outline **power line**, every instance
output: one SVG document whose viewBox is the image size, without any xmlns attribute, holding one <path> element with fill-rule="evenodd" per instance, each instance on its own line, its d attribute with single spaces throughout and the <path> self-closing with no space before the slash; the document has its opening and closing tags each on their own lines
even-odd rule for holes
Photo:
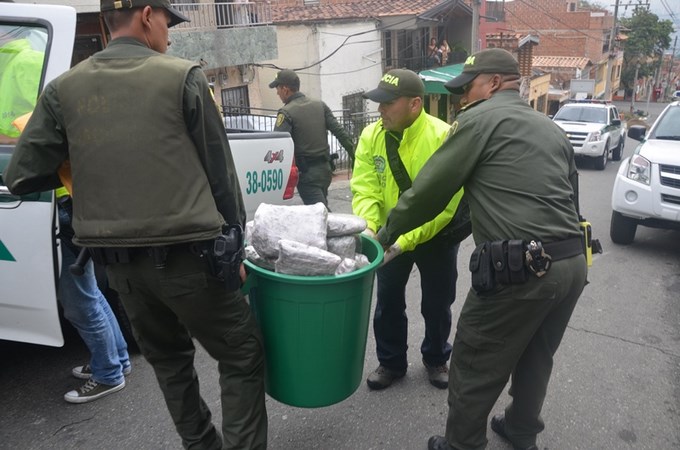
<svg viewBox="0 0 680 450">
<path fill-rule="evenodd" d="M 508 10 L 505 11 L 513 16 L 517 21 L 528 27 L 531 31 L 536 33 L 538 35 L 543 39 L 551 41 L 556 44 L 563 49 L 568 49 L 568 46 L 563 45 L 565 40 L 570 39 L 582 39 L 582 37 L 576 36 L 558 36 L 554 34 L 547 35 L 540 31 L 532 27 L 532 25 L 528 23 L 523 20 L 518 16 L 512 12 Z M 593 38 L 592 36 L 586 35 L 591 38 Z"/>
<path fill-rule="evenodd" d="M 331 57 L 347 44 L 347 42 L 350 38 L 364 34 L 375 32 L 381 33 L 388 28 L 392 28 L 396 25 L 411 21 L 411 18 L 406 18 L 399 22 L 393 23 L 388 26 L 381 26 L 374 29 L 368 30 L 347 35 L 345 39 L 338 47 L 325 57 L 304 67 L 293 69 L 292 70 L 297 71 L 304 70 L 320 64 Z M 254 66 L 261 67 L 266 67 L 280 70 L 282 68 L 274 64 L 253 64 Z M 453 14 L 453 7 L 441 17 L 440 22 L 446 22 L 449 16 Z M 402 52 L 407 51 L 415 47 L 415 43 L 418 39 L 414 39 L 412 43 L 409 45 L 399 49 Z M 339 74 L 352 73 L 350 72 L 344 72 Z M 436 41 L 440 41 L 439 36 Z M 358 69 L 357 71 L 364 70 L 362 69 Z M 380 36 L 380 40 L 382 40 L 382 36 Z M 372 18 L 378 20 L 378 18 Z M 340 34 L 335 34 L 340 36 Z"/>
<path fill-rule="evenodd" d="M 668 5 L 665 0 L 661 0 L 661 3 L 665 10 L 668 12 L 669 16 L 676 25 L 678 25 L 678 20 L 675 16 L 675 15 Z"/>
<path fill-rule="evenodd" d="M 582 34 L 587 37 L 594 39 L 598 39 L 602 36 L 593 36 L 578 29 L 572 27 L 568 24 L 560 19 L 554 16 L 549 12 L 543 8 L 536 5 L 528 2 L 525 0 L 517 0 L 520 2 L 530 7 L 540 10 L 543 14 L 561 24 L 566 26 L 566 29 Z"/>
<path fill-rule="evenodd" d="M 342 43 L 330 53 L 321 59 L 306 66 L 292 69 L 292 70 L 297 71 L 305 70 L 318 65 L 330 58 L 343 48 L 351 38 L 362 35 L 375 32 L 380 32 L 388 27 L 377 27 L 374 29 L 372 29 L 354 33 L 346 36 Z M 275 64 L 255 64 L 255 66 L 262 67 L 266 67 L 280 70 L 283 69 Z M 391 24 L 390 27 L 403 23 L 407 22 L 411 20 L 410 18 L 407 18 L 394 24 Z"/>
<path fill-rule="evenodd" d="M 329 73 L 319 73 L 299 72 L 297 73 L 311 76 L 319 76 L 317 77 L 332 76 L 350 74 L 360 72 L 376 66 L 378 65 L 382 65 L 382 61 L 378 61 L 380 62 L 373 63 L 367 66 L 364 66 L 357 69 L 343 72 Z"/>
</svg>

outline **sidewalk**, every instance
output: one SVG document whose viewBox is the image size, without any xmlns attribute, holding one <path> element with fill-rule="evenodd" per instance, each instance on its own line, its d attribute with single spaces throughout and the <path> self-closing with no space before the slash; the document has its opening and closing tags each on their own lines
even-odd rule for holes
<svg viewBox="0 0 680 450">
<path fill-rule="evenodd" d="M 334 190 L 349 187 L 349 184 L 351 176 L 351 172 L 347 169 L 343 170 L 339 170 L 333 173 L 333 176 L 331 182 L 330 190 Z"/>
</svg>

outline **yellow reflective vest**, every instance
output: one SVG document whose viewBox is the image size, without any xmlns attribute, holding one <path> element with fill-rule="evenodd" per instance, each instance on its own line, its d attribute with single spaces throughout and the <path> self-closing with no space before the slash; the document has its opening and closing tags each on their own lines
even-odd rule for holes
<svg viewBox="0 0 680 450">
<path fill-rule="evenodd" d="M 353 213 L 365 219 L 369 228 L 376 232 L 384 225 L 391 210 L 396 205 L 399 195 L 399 188 L 392 174 L 386 154 L 385 139 L 386 132 L 380 119 L 363 130 L 356 148 L 356 157 L 351 184 Z M 433 153 L 437 150 L 447 137 L 450 126 L 445 122 L 428 114 L 423 110 L 414 123 L 404 131 L 399 150 L 400 157 L 411 179 L 415 179 L 418 173 Z M 451 200 L 443 212 L 429 222 L 400 236 L 396 241 L 403 251 L 411 251 L 418 245 L 428 241 L 437 235 L 452 219 L 463 193 L 462 188 Z"/>
</svg>

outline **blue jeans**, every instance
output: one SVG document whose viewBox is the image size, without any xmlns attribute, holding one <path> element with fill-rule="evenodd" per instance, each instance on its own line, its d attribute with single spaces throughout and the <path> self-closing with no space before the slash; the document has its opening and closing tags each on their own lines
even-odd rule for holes
<svg viewBox="0 0 680 450">
<path fill-rule="evenodd" d="M 448 340 L 451 329 L 451 306 L 455 299 L 455 289 L 457 277 L 457 256 L 459 245 L 449 243 L 439 236 L 418 246 L 412 251 L 403 253 L 384 266 L 377 270 L 377 302 L 373 322 L 378 361 L 386 368 L 397 371 L 407 370 L 407 349 L 408 319 L 406 313 L 406 301 L 405 290 L 414 263 L 419 269 L 421 281 L 421 313 L 425 321 L 425 334 L 420 347 L 423 360 L 428 366 L 440 366 L 446 364 L 449 359 L 452 347 Z"/>
<path fill-rule="evenodd" d="M 122 335 L 119 325 L 106 299 L 97 286 L 93 264 L 90 260 L 85 267 L 85 273 L 81 276 L 75 276 L 70 273 L 69 266 L 75 262 L 78 249 L 72 245 L 68 231 L 70 227 L 70 214 L 60 206 L 59 211 L 60 227 L 63 231 L 60 235 L 62 242 L 62 265 L 59 283 L 58 297 L 63 309 L 65 317 L 76 329 L 91 353 L 90 364 L 94 381 L 108 385 L 119 385 L 124 379 L 123 370 L 130 366 L 126 342 Z"/>
</svg>

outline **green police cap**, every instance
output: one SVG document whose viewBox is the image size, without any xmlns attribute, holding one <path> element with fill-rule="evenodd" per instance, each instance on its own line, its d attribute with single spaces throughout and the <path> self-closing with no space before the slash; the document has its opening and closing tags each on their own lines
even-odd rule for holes
<svg viewBox="0 0 680 450">
<path fill-rule="evenodd" d="M 296 89 L 298 89 L 300 85 L 300 81 L 298 76 L 293 70 L 285 69 L 280 71 L 279 71 L 274 81 L 272 81 L 269 85 L 270 88 L 274 88 L 280 85 L 293 87 Z"/>
<path fill-rule="evenodd" d="M 157 8 L 163 8 L 167 10 L 170 15 L 170 21 L 169 28 L 183 22 L 190 22 L 189 18 L 180 12 L 171 5 L 170 0 L 100 0 L 100 8 L 101 12 L 126 9 L 141 8 L 145 6 L 149 6 Z"/>
<path fill-rule="evenodd" d="M 445 83 L 445 87 L 451 92 L 455 94 L 464 94 L 463 87 L 472 81 L 478 75 L 482 73 L 509 74 L 520 75 L 518 62 L 511 53 L 503 49 L 495 48 L 483 50 L 468 57 L 465 62 L 463 70 L 461 74 Z"/>
<path fill-rule="evenodd" d="M 363 98 L 369 99 L 379 103 L 385 103 L 390 102 L 400 97 L 424 97 L 424 83 L 416 73 L 410 70 L 404 69 L 394 69 L 387 72 L 380 81 L 377 88 L 363 94 Z"/>
</svg>

